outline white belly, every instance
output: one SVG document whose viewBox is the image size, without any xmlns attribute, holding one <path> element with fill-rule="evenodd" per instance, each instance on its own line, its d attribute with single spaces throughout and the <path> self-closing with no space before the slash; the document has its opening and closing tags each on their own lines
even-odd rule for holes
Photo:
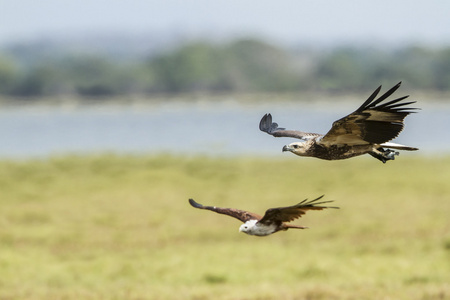
<svg viewBox="0 0 450 300">
<path fill-rule="evenodd" d="M 275 225 L 270 225 L 270 226 L 259 224 L 261 223 L 256 223 L 253 227 L 249 228 L 248 232 L 247 233 L 251 235 L 260 236 L 264 236 L 269 235 L 275 232 L 277 228 L 277 226 Z"/>
</svg>

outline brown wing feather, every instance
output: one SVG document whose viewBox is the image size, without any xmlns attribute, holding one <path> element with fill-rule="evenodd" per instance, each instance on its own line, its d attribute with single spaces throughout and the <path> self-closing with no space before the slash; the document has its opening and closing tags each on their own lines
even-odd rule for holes
<svg viewBox="0 0 450 300">
<path fill-rule="evenodd" d="M 258 215 L 250 212 L 237 209 L 229 208 L 222 208 L 214 206 L 204 206 L 196 202 L 192 199 L 189 199 L 189 202 L 192 206 L 196 208 L 209 210 L 221 214 L 227 215 L 237 219 L 245 223 L 247 221 L 253 219 L 260 220 L 261 216 Z"/>
<path fill-rule="evenodd" d="M 306 199 L 296 205 L 286 207 L 272 208 L 268 209 L 263 217 L 259 222 L 264 224 L 268 224 L 285 222 L 289 222 L 294 220 L 300 217 L 304 214 L 309 210 L 322 210 L 326 208 L 337 208 L 339 207 L 321 206 L 317 206 L 323 204 L 332 202 L 334 201 L 328 201 L 316 202 L 323 197 L 323 195 L 315 199 L 309 201 Z"/>
<path fill-rule="evenodd" d="M 278 127 L 278 123 L 272 122 L 272 117 L 270 113 L 269 114 L 265 114 L 262 118 L 260 122 L 259 127 L 260 130 L 269 134 L 275 137 L 288 137 L 300 139 L 309 139 L 320 136 L 324 136 L 323 135 L 314 133 L 308 133 L 300 131 L 294 130 L 287 130 L 283 128 Z"/>
<path fill-rule="evenodd" d="M 334 122 L 331 128 L 319 143 L 326 145 L 339 144 L 356 145 L 373 143 L 380 144 L 387 142 L 397 137 L 404 127 L 403 122 L 406 116 L 413 112 L 416 108 L 405 107 L 415 102 L 414 101 L 408 102 L 400 102 L 410 96 L 404 96 L 384 103 L 382 102 L 395 92 L 400 87 L 401 82 L 374 101 L 380 90 L 381 86 L 377 88 L 367 100 L 354 112 Z"/>
</svg>

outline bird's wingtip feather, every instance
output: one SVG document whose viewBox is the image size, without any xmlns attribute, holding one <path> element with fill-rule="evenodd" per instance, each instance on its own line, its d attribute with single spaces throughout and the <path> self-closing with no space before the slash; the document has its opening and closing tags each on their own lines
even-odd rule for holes
<svg viewBox="0 0 450 300">
<path fill-rule="evenodd" d="M 202 205 L 196 202 L 191 198 L 189 200 L 190 205 L 196 208 L 201 208 L 202 206 Z"/>
</svg>

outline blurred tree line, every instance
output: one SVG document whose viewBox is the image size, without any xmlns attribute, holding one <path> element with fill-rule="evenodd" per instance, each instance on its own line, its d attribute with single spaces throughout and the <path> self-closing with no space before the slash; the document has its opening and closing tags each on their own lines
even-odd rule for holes
<svg viewBox="0 0 450 300">
<path fill-rule="evenodd" d="M 142 94 L 196 92 L 265 92 L 321 90 L 342 92 L 371 90 L 380 84 L 392 85 L 400 81 L 405 81 L 417 89 L 446 91 L 450 90 L 450 48 L 433 49 L 413 46 L 392 50 L 368 48 L 346 47 L 323 50 L 308 48 L 288 50 L 254 39 L 242 39 L 223 44 L 201 41 L 191 42 L 167 51 L 146 57 L 119 59 L 99 54 L 62 53 L 40 57 L 36 59 L 23 59 L 33 54 L 25 55 L 19 51 L 3 51 L 0 55 L 0 94 L 21 97 L 40 97 L 60 95 L 74 95 L 82 97 L 94 97 L 117 96 L 129 94 Z"/>
</svg>

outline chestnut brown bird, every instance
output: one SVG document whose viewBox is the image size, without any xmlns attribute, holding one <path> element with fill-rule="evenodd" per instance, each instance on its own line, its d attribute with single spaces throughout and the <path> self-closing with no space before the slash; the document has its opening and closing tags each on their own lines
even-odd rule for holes
<svg viewBox="0 0 450 300">
<path fill-rule="evenodd" d="M 286 224 L 300 217 L 309 210 L 322 210 L 328 208 L 337 208 L 339 207 L 321 206 L 319 205 L 332 202 L 334 201 L 326 201 L 318 202 L 324 195 L 309 201 L 306 199 L 296 205 L 285 207 L 271 208 L 266 211 L 263 217 L 254 213 L 242 210 L 231 208 L 222 208 L 214 206 L 204 206 L 196 202 L 192 199 L 189 199 L 189 203 L 196 208 L 210 210 L 220 214 L 228 215 L 239 220 L 244 223 L 240 226 L 239 231 L 250 235 L 261 236 L 266 236 L 282 230 L 284 231 L 291 228 L 296 229 L 305 229 L 309 227 Z"/>
</svg>

